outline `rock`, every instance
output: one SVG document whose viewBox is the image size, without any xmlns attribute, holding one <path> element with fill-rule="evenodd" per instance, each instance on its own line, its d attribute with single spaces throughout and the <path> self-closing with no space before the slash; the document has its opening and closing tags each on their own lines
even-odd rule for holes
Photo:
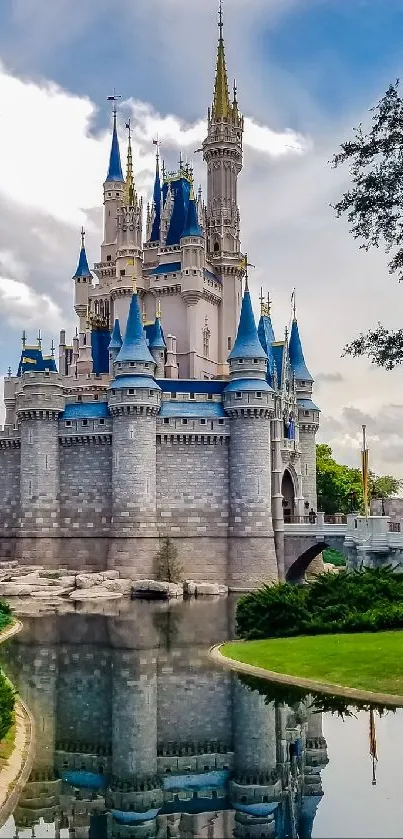
<svg viewBox="0 0 403 839">
<path fill-rule="evenodd" d="M 208 583 L 196 583 L 196 597 L 202 596 L 206 596 L 219 595 L 220 593 L 220 586 L 216 584 Z"/>
<path fill-rule="evenodd" d="M 103 587 L 107 590 L 113 592 L 119 592 L 123 595 L 127 595 L 131 594 L 132 588 L 132 581 L 129 579 L 119 579 L 115 578 L 111 579 L 106 578 L 103 582 Z"/>
<path fill-rule="evenodd" d="M 168 583 L 169 588 L 168 589 L 168 597 L 171 598 L 176 598 L 183 597 L 183 584 Z"/>
<path fill-rule="evenodd" d="M 39 575 L 33 574 L 28 574 L 30 575 L 25 575 L 18 578 L 13 577 L 11 582 L 24 585 L 28 585 L 36 588 L 41 587 L 46 588 L 57 582 L 57 581 L 39 577 Z"/>
<path fill-rule="evenodd" d="M 219 594 L 222 596 L 228 596 L 228 587 L 224 585 L 218 585 L 219 590 Z"/>
<path fill-rule="evenodd" d="M 146 580 L 139 580 L 132 583 L 132 595 L 135 597 L 145 597 L 160 599 L 178 598 L 183 596 L 183 584 L 170 583 L 166 581 Z"/>
<path fill-rule="evenodd" d="M 80 601 L 81 600 L 110 599 L 118 599 L 123 597 L 122 592 L 110 591 L 103 587 L 95 585 L 88 589 L 77 589 L 72 592 L 69 597 L 74 600 Z"/>
<path fill-rule="evenodd" d="M 3 582 L 4 583 L 0 583 L 0 596 L 13 597 L 20 597 L 29 596 L 32 592 L 33 588 L 32 586 L 20 584 L 16 582 L 11 582 L 7 583 Z"/>
<path fill-rule="evenodd" d="M 74 577 L 73 575 L 64 575 L 60 577 L 57 581 L 58 584 L 62 586 L 71 586 L 73 589 L 75 586 L 75 579 L 76 575 L 74 573 Z"/>
<path fill-rule="evenodd" d="M 76 579 L 76 585 L 78 589 L 89 589 L 95 586 L 102 585 L 103 581 L 102 573 L 98 573 L 94 572 L 96 573 L 77 574 Z"/>
<path fill-rule="evenodd" d="M 56 602 L 61 601 L 61 597 L 67 594 L 71 594 L 71 589 L 49 590 L 43 590 L 31 591 L 31 597 L 48 601 Z"/>
<path fill-rule="evenodd" d="M 102 572 L 102 576 L 104 580 L 114 580 L 119 579 L 121 573 L 117 570 L 110 570 Z"/>
<path fill-rule="evenodd" d="M 195 596 L 196 592 L 196 583 L 192 580 L 185 580 L 183 584 L 183 591 L 184 595 L 188 597 Z"/>
</svg>

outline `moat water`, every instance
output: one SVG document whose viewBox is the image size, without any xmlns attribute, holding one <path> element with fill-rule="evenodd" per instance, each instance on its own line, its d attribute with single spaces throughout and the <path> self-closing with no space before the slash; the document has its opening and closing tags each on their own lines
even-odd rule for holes
<svg viewBox="0 0 403 839">
<path fill-rule="evenodd" d="M 33 769 L 14 812 L 0 829 L 0 837 L 44 837 L 173 839 L 224 839 L 234 837 L 319 837 L 401 837 L 403 833 L 402 759 L 403 710 L 356 708 L 339 699 L 312 697 L 258 680 L 241 678 L 212 664 L 208 656 L 209 646 L 234 634 L 235 601 L 203 599 L 195 602 L 161 603 L 117 601 L 97 607 L 82 604 L 74 613 L 33 615 L 29 607 L 21 609 L 24 631 L 1 650 L 2 664 L 30 708 L 36 723 L 36 751 Z"/>
</svg>

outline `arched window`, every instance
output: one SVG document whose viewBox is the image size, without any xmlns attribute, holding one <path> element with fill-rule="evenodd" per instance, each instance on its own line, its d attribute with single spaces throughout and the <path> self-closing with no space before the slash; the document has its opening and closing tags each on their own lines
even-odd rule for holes
<svg viewBox="0 0 403 839">
<path fill-rule="evenodd" d="M 205 320 L 205 325 L 203 329 L 203 355 L 206 359 L 210 357 L 210 340 L 211 334 L 208 325 L 208 321 L 207 316 Z"/>
</svg>

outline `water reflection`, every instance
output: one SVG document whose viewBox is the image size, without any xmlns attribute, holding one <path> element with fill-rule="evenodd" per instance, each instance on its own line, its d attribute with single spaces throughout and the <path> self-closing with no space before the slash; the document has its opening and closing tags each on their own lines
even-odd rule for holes
<svg viewBox="0 0 403 839">
<path fill-rule="evenodd" d="M 0 831 L 0 837 L 12 836 L 60 837 L 174 839 L 245 837 L 297 837 L 305 839 L 315 834 L 314 821 L 323 794 L 322 773 L 328 762 L 327 747 L 322 730 L 324 704 L 327 712 L 352 713 L 348 707 L 330 707 L 330 697 L 319 698 L 233 674 L 214 667 L 206 654 L 210 645 L 233 635 L 234 601 L 204 601 L 169 604 L 138 602 L 125 605 L 123 613 L 109 616 L 81 613 L 24 618 L 24 631 L 7 647 L 5 666 L 36 719 L 37 740 L 35 766 L 13 816 Z"/>
</svg>

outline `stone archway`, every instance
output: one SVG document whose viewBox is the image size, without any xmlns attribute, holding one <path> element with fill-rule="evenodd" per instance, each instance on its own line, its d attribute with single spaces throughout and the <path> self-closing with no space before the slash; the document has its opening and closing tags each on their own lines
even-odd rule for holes
<svg viewBox="0 0 403 839">
<path fill-rule="evenodd" d="M 281 489 L 283 500 L 283 515 L 285 524 L 286 523 L 291 521 L 295 515 L 295 493 L 294 482 L 288 469 L 285 469 L 282 480 Z"/>
<path fill-rule="evenodd" d="M 328 546 L 326 542 L 317 542 L 311 546 L 297 558 L 288 570 L 286 574 L 286 582 L 293 583 L 300 583 L 304 581 L 306 572 L 311 564 Z"/>
</svg>

